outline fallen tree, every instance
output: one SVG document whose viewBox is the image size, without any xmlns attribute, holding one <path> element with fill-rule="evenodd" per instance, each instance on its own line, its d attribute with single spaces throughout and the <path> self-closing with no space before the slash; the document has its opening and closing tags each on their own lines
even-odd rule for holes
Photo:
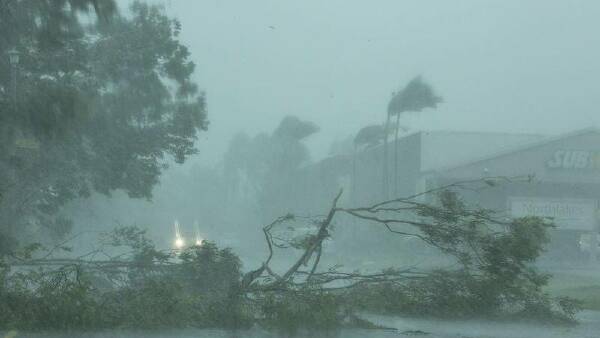
<svg viewBox="0 0 600 338">
<path fill-rule="evenodd" d="M 321 217 L 281 216 L 263 228 L 268 254 L 260 267 L 242 275 L 240 259 L 229 249 L 220 250 L 212 242 L 188 248 L 181 252 L 157 250 L 141 230 L 127 226 L 103 237 L 103 247 L 76 258 L 56 258 L 56 252 L 66 249 L 63 243 L 41 254 L 36 244 L 3 258 L 0 295 L 0 326 L 34 328 L 155 327 L 160 326 L 241 327 L 259 323 L 266 327 L 292 329 L 303 328 L 332 328 L 344 325 L 366 325 L 355 315 L 359 311 L 372 311 L 391 314 L 449 317 L 525 318 L 563 323 L 573 323 L 578 304 L 568 299 L 553 299 L 541 290 L 550 277 L 537 271 L 533 264 L 547 242 L 547 230 L 553 226 L 548 220 L 532 217 L 509 219 L 492 210 L 469 207 L 460 197 L 460 190 L 491 188 L 503 182 L 522 178 L 491 178 L 484 180 L 455 183 L 412 196 L 390 200 L 365 207 L 345 208 L 338 205 L 342 192 L 338 193 L 327 213 Z M 323 266 L 324 243 L 334 235 L 333 223 L 342 215 L 358 220 L 366 227 L 379 226 L 395 236 L 413 238 L 451 258 L 446 268 L 392 267 L 373 273 L 343 270 L 340 266 Z M 309 223 L 301 236 L 282 236 L 277 233 L 288 223 Z M 295 258 L 287 265 L 273 265 L 274 258 L 282 256 Z M 106 246 L 113 248 L 112 255 L 107 255 Z"/>
<path fill-rule="evenodd" d="M 578 306 L 576 302 L 565 298 L 553 299 L 541 290 L 551 276 L 539 272 L 533 264 L 542 252 L 548 240 L 548 230 L 554 226 L 550 220 L 537 217 L 511 218 L 492 210 L 467 205 L 460 197 L 460 190 L 477 190 L 493 188 L 504 182 L 531 181 L 532 176 L 511 178 L 499 177 L 454 183 L 408 197 L 389 200 L 366 207 L 346 208 L 338 206 L 341 190 L 335 198 L 328 214 L 317 222 L 317 231 L 304 235 L 299 246 L 273 236 L 273 229 L 295 219 L 293 215 L 282 216 L 263 228 L 269 250 L 269 254 L 262 267 L 247 274 L 243 286 L 251 295 L 277 291 L 285 299 L 285 292 L 304 292 L 309 289 L 321 292 L 334 291 L 347 297 L 355 308 L 386 313 L 427 316 L 457 317 L 516 318 L 566 323 L 573 322 Z M 426 270 L 415 267 L 404 268 L 392 267 L 373 274 L 366 274 L 355 271 L 341 271 L 336 267 L 320 267 L 323 244 L 329 237 L 333 221 L 339 213 L 364 221 L 364 226 L 379 226 L 396 236 L 413 238 L 453 259 L 447 268 Z M 301 249 L 302 253 L 290 267 L 280 273 L 273 271 L 270 265 L 276 249 Z"/>
</svg>

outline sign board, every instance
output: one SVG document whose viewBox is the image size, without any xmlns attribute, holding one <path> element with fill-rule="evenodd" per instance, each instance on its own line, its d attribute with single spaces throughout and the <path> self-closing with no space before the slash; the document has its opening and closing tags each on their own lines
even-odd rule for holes
<svg viewBox="0 0 600 338">
<path fill-rule="evenodd" d="M 552 218 L 554 223 L 559 230 L 577 230 L 592 231 L 596 226 L 596 201 L 588 199 L 540 198 L 536 197 L 509 197 L 509 203 L 511 216 L 516 217 L 535 216 Z"/>
<path fill-rule="evenodd" d="M 553 169 L 591 169 L 600 170 L 600 152 L 596 151 L 578 150 L 556 150 L 553 154 L 552 158 L 546 162 L 546 167 Z"/>
</svg>

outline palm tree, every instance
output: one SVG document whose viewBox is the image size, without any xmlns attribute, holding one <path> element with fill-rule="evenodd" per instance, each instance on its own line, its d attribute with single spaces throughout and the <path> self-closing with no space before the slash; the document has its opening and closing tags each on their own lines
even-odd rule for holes
<svg viewBox="0 0 600 338">
<path fill-rule="evenodd" d="M 421 76 L 417 76 L 410 81 L 402 90 L 394 95 L 388 106 L 388 124 L 391 115 L 395 115 L 396 119 L 394 158 L 394 195 L 397 196 L 398 192 L 398 137 L 400 126 L 399 122 L 401 114 L 407 112 L 419 112 L 427 108 L 436 108 L 438 103 L 442 102 L 442 98 L 436 95 L 434 91 L 430 85 L 424 82 Z M 386 137 L 386 148 L 387 146 L 387 135 Z"/>
<path fill-rule="evenodd" d="M 388 162 L 388 140 L 390 119 L 394 112 L 394 108 L 397 104 L 398 94 L 394 92 L 390 101 L 388 104 L 387 111 L 386 121 L 383 133 L 384 144 L 383 148 L 382 175 L 382 199 L 387 200 L 389 196 L 389 181 L 388 183 L 389 176 L 388 171 L 389 167 Z"/>
</svg>

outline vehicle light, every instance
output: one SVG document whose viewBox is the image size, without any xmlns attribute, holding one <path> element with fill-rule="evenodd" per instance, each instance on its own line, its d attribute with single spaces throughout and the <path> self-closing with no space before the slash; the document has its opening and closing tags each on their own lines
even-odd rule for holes
<svg viewBox="0 0 600 338">
<path fill-rule="evenodd" d="M 180 249 L 184 247 L 185 243 L 186 242 L 182 239 L 184 238 L 179 237 L 177 239 L 176 237 L 175 243 L 175 247 L 178 249 Z"/>
</svg>

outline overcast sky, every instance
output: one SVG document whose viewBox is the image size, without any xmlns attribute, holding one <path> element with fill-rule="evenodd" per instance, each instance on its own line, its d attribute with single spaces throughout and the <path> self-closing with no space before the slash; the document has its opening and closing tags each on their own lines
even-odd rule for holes
<svg viewBox="0 0 600 338">
<path fill-rule="evenodd" d="M 316 122 L 322 130 L 308 141 L 315 158 L 325 156 L 331 142 L 356 132 L 361 126 L 383 122 L 390 94 L 418 74 L 422 74 L 446 100 L 438 109 L 407 117 L 403 122 L 413 130 L 436 129 L 554 133 L 600 125 L 598 82 L 600 75 L 600 1 L 548 0 L 447 1 L 355 0 L 152 0 L 164 4 L 168 12 L 179 19 L 183 26 L 182 39 L 189 47 L 197 67 L 196 80 L 207 93 L 210 130 L 202 135 L 199 160 L 210 164 L 219 159 L 232 135 L 243 129 L 251 134 L 272 130 L 283 116 L 291 114 Z"/>
</svg>

